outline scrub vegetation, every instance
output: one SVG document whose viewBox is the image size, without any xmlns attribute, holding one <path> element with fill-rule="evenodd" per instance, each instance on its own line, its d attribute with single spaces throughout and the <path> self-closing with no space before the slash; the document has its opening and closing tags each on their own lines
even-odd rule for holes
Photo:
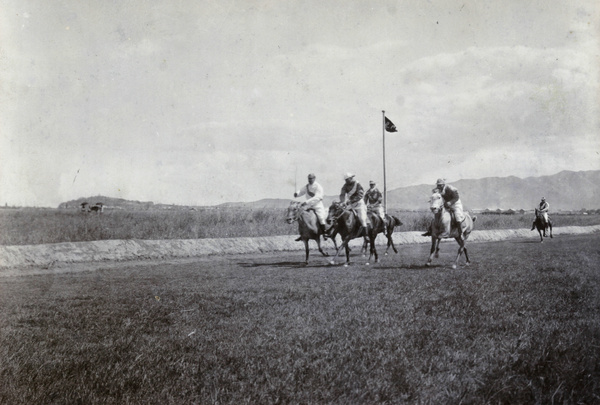
<svg viewBox="0 0 600 405">
<path fill-rule="evenodd" d="M 240 209 L 236 208 L 185 210 L 152 210 L 142 211 L 108 210 L 102 213 L 84 213 L 73 210 L 23 208 L 21 209 L 0 209 L 0 245 L 27 245 L 66 242 L 90 241 L 115 239 L 122 240 L 132 239 L 153 240 L 269 236 L 297 234 L 297 224 L 290 225 L 285 222 L 286 211 L 281 209 Z M 499 229 L 514 229 L 530 227 L 534 214 L 494 215 L 486 215 L 478 214 L 474 230 Z M 403 223 L 395 232 L 414 231 L 425 231 L 432 217 L 429 212 L 410 212 L 390 210 L 389 214 L 399 217 Z M 592 225 L 600 224 L 600 215 L 583 215 L 579 214 L 563 215 L 552 214 L 553 226 Z"/>
</svg>

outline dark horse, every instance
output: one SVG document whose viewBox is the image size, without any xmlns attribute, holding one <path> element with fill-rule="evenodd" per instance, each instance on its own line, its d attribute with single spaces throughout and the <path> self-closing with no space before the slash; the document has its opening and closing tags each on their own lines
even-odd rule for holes
<svg viewBox="0 0 600 405">
<path fill-rule="evenodd" d="M 328 254 L 322 250 L 320 239 L 322 233 L 320 229 L 317 216 L 314 210 L 310 209 L 305 209 L 300 202 L 292 201 L 288 207 L 286 221 L 290 224 L 297 220 L 300 235 L 299 239 L 303 241 L 305 246 L 305 263 L 308 264 L 309 252 L 308 240 L 316 240 L 319 252 L 324 256 L 328 256 Z M 337 250 L 337 246 L 334 239 L 333 240 L 334 244 Z"/>
<path fill-rule="evenodd" d="M 465 219 L 461 223 L 462 235 L 459 236 L 458 231 L 455 226 L 452 226 L 452 220 L 450 212 L 445 209 L 442 196 L 437 192 L 432 195 L 430 202 L 430 208 L 434 215 L 431 233 L 432 242 L 429 259 L 426 264 L 430 267 L 434 254 L 437 259 L 439 251 L 439 244 L 442 238 L 455 238 L 459 245 L 459 249 L 456 258 L 455 262 L 452 267 L 455 269 L 457 267 L 458 261 L 464 251 L 466 260 L 466 264 L 469 265 L 470 261 L 465 243 L 473 228 L 473 224 L 477 217 L 471 218 L 469 214 L 465 212 Z"/>
<path fill-rule="evenodd" d="M 342 203 L 334 201 L 329 208 L 327 222 L 332 225 L 333 234 L 339 233 L 342 239 L 341 245 L 337 248 L 335 256 L 329 263 L 335 264 L 335 260 L 338 256 L 342 248 L 345 248 L 346 258 L 345 267 L 350 263 L 350 251 L 349 244 L 350 240 L 361 237 L 367 237 L 371 247 L 369 261 L 365 264 L 368 265 L 373 255 L 378 263 L 378 255 L 375 246 L 375 240 L 377 233 L 373 231 L 371 226 L 367 231 L 361 225 L 357 214 L 352 208 L 348 208 Z"/>
<path fill-rule="evenodd" d="M 543 243 L 543 237 L 547 237 L 546 231 L 549 230 L 550 238 L 553 238 L 552 231 L 552 224 L 550 220 L 546 221 L 542 212 L 537 208 L 535 210 L 536 219 L 535 220 L 535 226 L 540 236 L 540 242 Z"/>
<path fill-rule="evenodd" d="M 387 228 L 387 232 L 383 234 L 387 237 L 387 246 L 386 250 L 384 254 L 387 256 L 390 246 L 396 254 L 398 251 L 394 244 L 392 235 L 395 227 L 403 225 L 400 219 L 395 216 L 391 216 L 386 213 L 385 218 Z M 368 214 L 370 220 L 377 235 L 384 232 L 383 222 L 381 218 L 377 213 L 373 211 L 369 211 Z M 367 249 L 368 243 L 368 239 L 369 238 L 365 237 L 363 245 L 361 251 L 365 256 Z"/>
</svg>

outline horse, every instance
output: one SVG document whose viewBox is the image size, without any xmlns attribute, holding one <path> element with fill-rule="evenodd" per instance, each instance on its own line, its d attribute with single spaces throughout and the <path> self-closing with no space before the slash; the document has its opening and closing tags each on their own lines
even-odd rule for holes
<svg viewBox="0 0 600 405">
<path fill-rule="evenodd" d="M 342 242 L 337 250 L 335 255 L 329 264 L 335 264 L 335 260 L 338 256 L 342 248 L 345 248 L 346 258 L 346 262 L 344 266 L 347 267 L 350 262 L 350 249 L 348 245 L 350 240 L 365 236 L 369 239 L 370 247 L 371 245 L 369 260 L 366 264 L 367 266 L 374 255 L 376 263 L 378 260 L 378 255 L 375 246 L 375 239 L 377 234 L 371 226 L 366 232 L 360 223 L 357 213 L 353 209 L 349 209 L 342 203 L 334 201 L 329 208 L 327 222 L 332 225 L 333 235 L 339 233 L 342 238 Z"/>
<path fill-rule="evenodd" d="M 430 199 L 430 209 L 434 214 L 434 219 L 431 228 L 431 234 L 432 242 L 429 259 L 426 264 L 427 266 L 431 265 L 433 257 L 439 258 L 439 244 L 442 238 L 454 238 L 458 242 L 459 247 L 455 262 L 452 266 L 453 269 L 456 269 L 459 259 L 464 251 L 467 266 L 470 264 L 468 253 L 465 245 L 466 241 L 473 229 L 473 224 L 477 217 L 471 218 L 469 214 L 465 212 L 465 219 L 461 223 L 462 234 L 459 237 L 458 230 L 452 223 L 451 213 L 444 207 L 444 201 L 440 193 L 435 192 Z"/>
<path fill-rule="evenodd" d="M 535 226 L 540 236 L 540 243 L 543 243 L 543 237 L 547 237 L 546 230 L 549 230 L 550 238 L 553 238 L 552 231 L 552 224 L 550 220 L 546 221 L 542 211 L 537 208 L 535 210 L 536 219 L 535 220 Z"/>
<path fill-rule="evenodd" d="M 306 209 L 299 201 L 291 201 L 287 211 L 286 221 L 290 224 L 297 220 L 300 236 L 299 240 L 303 240 L 305 247 L 305 264 L 308 264 L 309 252 L 309 246 L 308 241 L 312 239 L 316 241 L 320 253 L 324 256 L 328 256 L 328 254 L 322 250 L 320 238 L 322 234 L 316 213 L 313 209 Z M 333 238 L 334 246 L 338 249 L 335 241 Z"/>
<path fill-rule="evenodd" d="M 397 255 L 398 251 L 394 244 L 392 235 L 395 227 L 403 225 L 402 221 L 398 217 L 385 214 L 385 218 L 387 229 L 387 233 L 383 234 L 387 237 L 387 247 L 384 255 L 388 255 L 389 248 L 392 247 L 393 250 Z M 368 214 L 370 220 L 373 225 L 374 230 L 379 234 L 384 232 L 383 222 L 378 214 L 373 211 L 369 211 Z M 368 238 L 365 236 L 363 246 L 361 251 L 365 256 L 366 252 L 368 243 Z"/>
</svg>

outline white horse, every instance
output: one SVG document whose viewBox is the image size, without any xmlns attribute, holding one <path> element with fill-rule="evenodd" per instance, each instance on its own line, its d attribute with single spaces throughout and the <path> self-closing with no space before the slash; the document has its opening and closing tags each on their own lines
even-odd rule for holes
<svg viewBox="0 0 600 405">
<path fill-rule="evenodd" d="M 469 214 L 465 212 L 465 219 L 461 223 L 462 234 L 459 235 L 458 230 L 451 216 L 451 214 L 444 206 L 444 201 L 440 193 L 435 192 L 430 199 L 430 209 L 434 215 L 434 219 L 432 223 L 431 230 L 432 245 L 429 258 L 426 264 L 430 267 L 433 257 L 439 258 L 439 244 L 442 238 L 454 238 L 460 244 L 455 262 L 452 267 L 456 269 L 460 257 L 464 251 L 467 266 L 470 262 L 465 243 L 473 228 L 473 224 L 477 217 L 471 218 Z"/>
</svg>

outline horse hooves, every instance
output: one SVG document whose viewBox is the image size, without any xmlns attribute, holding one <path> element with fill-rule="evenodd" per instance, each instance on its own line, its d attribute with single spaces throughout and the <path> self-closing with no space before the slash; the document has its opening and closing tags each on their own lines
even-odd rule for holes
<svg viewBox="0 0 600 405">
<path fill-rule="evenodd" d="M 389 254 L 386 252 L 383 254 L 386 256 Z"/>
<path fill-rule="evenodd" d="M 348 267 L 349 266 L 347 262 L 346 264 L 345 262 L 344 267 Z"/>
<path fill-rule="evenodd" d="M 466 262 L 466 266 L 470 266 L 471 263 L 470 262 Z"/>
<path fill-rule="evenodd" d="M 366 262 L 365 265 L 368 266 L 371 264 L 368 262 Z"/>
<path fill-rule="evenodd" d="M 457 267 L 456 263 L 455 265 L 454 263 L 452 266 L 453 269 L 456 269 Z"/>
<path fill-rule="evenodd" d="M 335 265 L 335 261 L 332 260 L 330 261 L 329 262 L 330 265 Z"/>
<path fill-rule="evenodd" d="M 428 261 L 426 264 L 427 267 L 430 267 L 431 265 L 430 261 L 429 263 Z"/>
</svg>

